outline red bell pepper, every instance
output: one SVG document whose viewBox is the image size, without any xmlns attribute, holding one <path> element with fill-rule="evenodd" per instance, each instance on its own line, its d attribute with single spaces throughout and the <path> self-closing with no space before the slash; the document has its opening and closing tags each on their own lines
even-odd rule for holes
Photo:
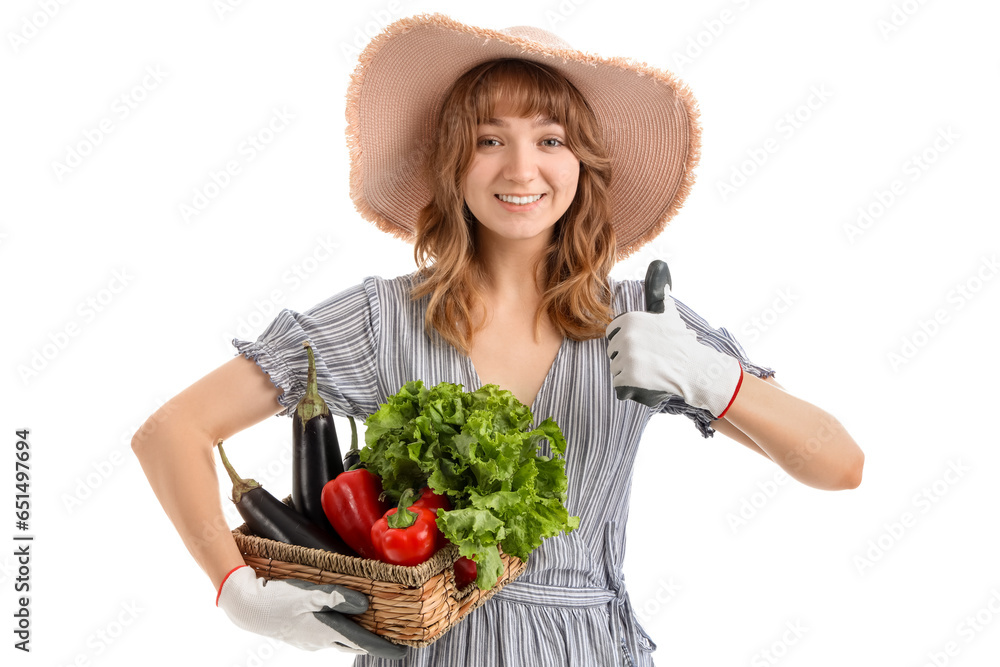
<svg viewBox="0 0 1000 667">
<path fill-rule="evenodd" d="M 436 524 L 436 512 L 413 504 L 414 493 L 411 488 L 403 493 L 398 507 L 389 510 L 371 527 L 371 541 L 373 546 L 379 553 L 380 559 L 388 563 L 407 566 L 413 566 L 425 562 L 438 550 L 440 532 Z"/>
<path fill-rule="evenodd" d="M 321 493 L 321 502 L 324 512 L 338 534 L 348 545 L 364 558 L 379 559 L 379 554 L 370 541 L 372 527 L 392 505 L 379 500 L 383 490 L 380 478 L 366 469 L 360 468 L 343 472 L 325 484 Z"/>
</svg>

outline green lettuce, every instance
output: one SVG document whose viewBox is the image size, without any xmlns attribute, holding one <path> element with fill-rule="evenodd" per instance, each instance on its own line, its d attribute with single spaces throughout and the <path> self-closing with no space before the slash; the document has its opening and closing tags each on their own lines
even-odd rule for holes
<svg viewBox="0 0 1000 667">
<path fill-rule="evenodd" d="M 497 546 L 525 561 L 543 539 L 578 528 L 579 517 L 570 517 L 565 506 L 568 487 L 564 457 L 566 442 L 557 424 L 550 417 L 532 430 L 533 414 L 509 391 L 488 384 L 473 392 L 463 391 L 462 385 L 443 382 L 429 389 L 417 380 L 407 383 L 366 420 L 365 444 L 359 455 L 366 468 L 381 477 L 387 496 L 397 502 L 405 489 L 429 486 L 434 492 L 449 497 L 453 510 L 438 510 L 438 526 L 447 538 L 459 546 L 461 554 L 477 562 L 477 585 L 489 589 L 503 571 Z M 540 449 L 547 441 L 552 456 L 541 454 Z"/>
</svg>

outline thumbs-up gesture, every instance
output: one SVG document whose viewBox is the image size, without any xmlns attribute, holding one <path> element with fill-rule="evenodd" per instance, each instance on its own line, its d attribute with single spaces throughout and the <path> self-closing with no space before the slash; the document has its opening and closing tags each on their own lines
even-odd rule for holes
<svg viewBox="0 0 1000 667">
<path fill-rule="evenodd" d="M 613 385 L 620 400 L 631 399 L 648 406 L 654 406 L 673 395 L 680 396 L 688 405 L 706 410 L 716 418 L 722 417 L 734 399 L 742 382 L 742 367 L 737 359 L 698 341 L 695 331 L 685 325 L 670 294 L 671 284 L 669 271 L 665 262 L 656 259 L 650 264 L 645 281 L 646 311 L 631 311 L 617 316 L 606 329 Z"/>
</svg>

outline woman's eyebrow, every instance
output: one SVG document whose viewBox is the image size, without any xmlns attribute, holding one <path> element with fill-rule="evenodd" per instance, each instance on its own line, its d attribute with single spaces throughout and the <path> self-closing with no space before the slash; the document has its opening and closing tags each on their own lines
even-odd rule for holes
<svg viewBox="0 0 1000 667">
<path fill-rule="evenodd" d="M 489 118 L 480 124 L 498 127 L 506 127 L 509 125 L 503 119 L 497 118 Z M 548 117 L 550 118 L 536 118 L 532 125 L 535 127 L 558 124 L 554 118 Z"/>
</svg>

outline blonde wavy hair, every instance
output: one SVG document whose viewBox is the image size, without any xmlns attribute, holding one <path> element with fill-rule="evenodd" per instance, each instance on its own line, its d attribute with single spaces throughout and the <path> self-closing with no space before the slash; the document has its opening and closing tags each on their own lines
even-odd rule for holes
<svg viewBox="0 0 1000 667">
<path fill-rule="evenodd" d="M 577 341 L 602 337 L 612 316 L 608 275 L 614 263 L 616 244 L 611 219 L 610 191 L 611 169 L 598 121 L 580 93 L 564 76 L 543 64 L 521 59 L 500 59 L 479 64 L 458 78 L 448 92 L 439 115 L 436 140 L 425 164 L 427 180 L 432 184 L 432 199 L 420 213 L 416 226 L 414 256 L 419 271 L 410 297 L 415 300 L 431 294 L 425 319 L 428 335 L 432 327 L 456 347 L 468 355 L 474 335 L 485 325 L 474 326 L 474 314 L 485 311 L 484 288 L 490 281 L 477 249 L 476 221 L 464 201 L 461 185 L 474 160 L 478 125 L 493 116 L 499 105 L 509 106 L 513 115 L 529 118 L 542 115 L 554 118 L 566 131 L 566 145 L 581 162 L 577 192 L 567 211 L 556 223 L 550 245 L 533 269 L 543 271 L 543 294 L 535 316 L 535 335 L 538 340 L 545 314 L 563 336 Z"/>
</svg>

